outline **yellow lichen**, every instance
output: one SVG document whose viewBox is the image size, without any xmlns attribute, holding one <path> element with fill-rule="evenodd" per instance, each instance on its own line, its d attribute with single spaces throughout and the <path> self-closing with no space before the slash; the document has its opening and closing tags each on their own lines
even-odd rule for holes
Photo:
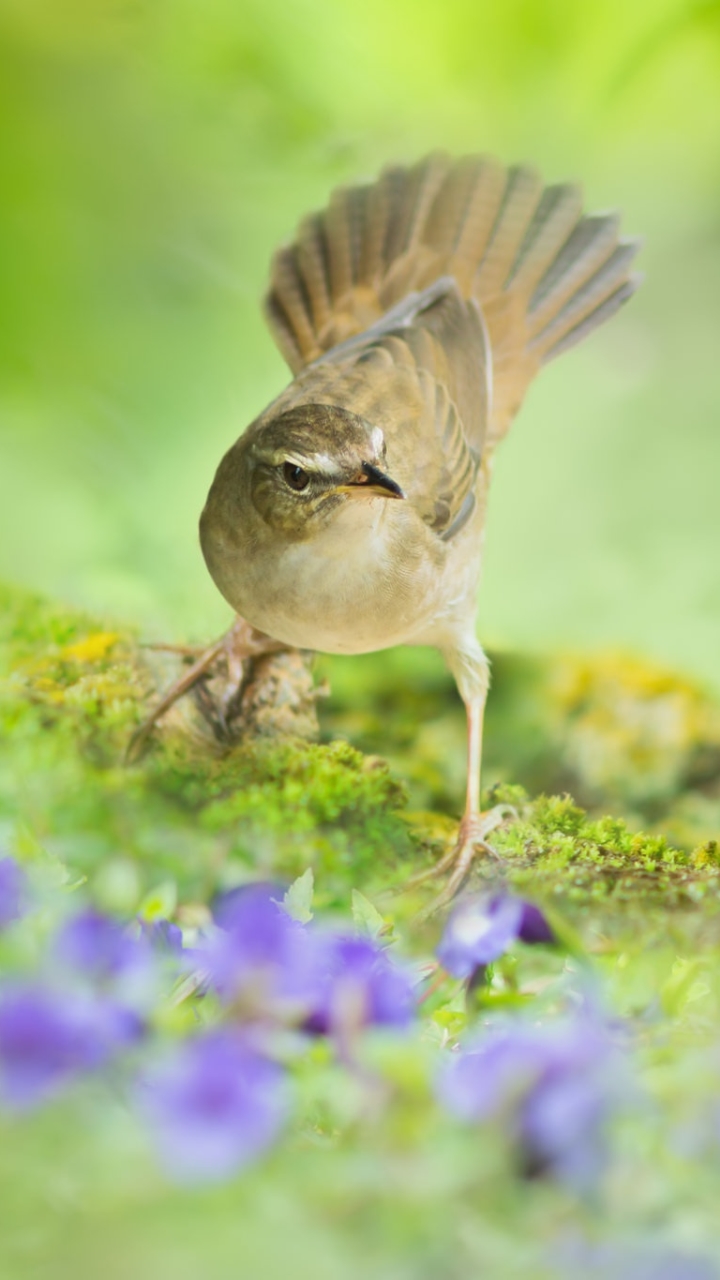
<svg viewBox="0 0 720 1280">
<path fill-rule="evenodd" d="M 61 660 L 82 663 L 93 663 L 105 658 L 121 637 L 117 632 L 99 631 L 90 634 L 79 641 L 61 648 L 58 656 Z"/>
</svg>

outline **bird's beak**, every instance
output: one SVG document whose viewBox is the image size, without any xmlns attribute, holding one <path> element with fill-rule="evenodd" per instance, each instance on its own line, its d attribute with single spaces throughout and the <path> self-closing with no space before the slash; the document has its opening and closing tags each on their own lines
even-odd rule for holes
<svg viewBox="0 0 720 1280">
<path fill-rule="evenodd" d="M 339 486 L 337 491 L 357 496 L 369 495 L 373 494 L 387 498 L 405 499 L 405 494 L 398 484 L 372 464 L 364 462 L 360 472 L 351 483 Z"/>
</svg>

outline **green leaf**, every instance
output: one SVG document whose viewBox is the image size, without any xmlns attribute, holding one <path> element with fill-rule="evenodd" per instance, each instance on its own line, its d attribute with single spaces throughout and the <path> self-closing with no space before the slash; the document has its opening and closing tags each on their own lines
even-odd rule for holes
<svg viewBox="0 0 720 1280">
<path fill-rule="evenodd" d="M 136 913 L 145 921 L 153 921 L 161 919 L 168 919 L 172 917 L 177 907 L 177 886 L 174 880 L 168 880 L 159 884 L 144 897 Z"/>
<path fill-rule="evenodd" d="M 378 911 L 375 907 L 360 891 L 353 888 L 351 898 L 351 908 L 353 921 L 358 929 L 374 939 L 392 932 L 392 926 Z"/>
<path fill-rule="evenodd" d="M 303 924 L 308 923 L 313 917 L 312 905 L 314 890 L 314 877 L 312 868 L 308 867 L 305 872 L 292 883 L 283 897 L 283 908 L 294 919 Z"/>
<path fill-rule="evenodd" d="M 663 1010 L 669 1017 L 679 1018 L 685 1013 L 687 1005 L 705 997 L 710 993 L 710 986 L 702 979 L 705 967 L 702 959 L 698 957 L 688 959 L 677 957 L 670 974 L 660 989 L 660 999 Z"/>
</svg>

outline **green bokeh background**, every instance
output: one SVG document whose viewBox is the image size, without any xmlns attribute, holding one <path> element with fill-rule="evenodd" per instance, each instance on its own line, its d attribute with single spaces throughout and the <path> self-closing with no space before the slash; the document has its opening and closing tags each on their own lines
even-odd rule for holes
<svg viewBox="0 0 720 1280">
<path fill-rule="evenodd" d="M 73 602 L 138 622 L 148 637 L 207 639 L 225 625 L 229 613 L 206 575 L 197 544 L 196 519 L 223 449 L 282 386 L 287 375 L 258 312 L 270 253 L 306 210 L 323 203 L 334 184 L 373 175 L 385 160 L 413 160 L 435 146 L 534 161 L 550 180 L 581 178 L 592 208 L 622 207 L 628 232 L 644 234 L 645 287 L 611 325 L 542 374 L 497 462 L 481 603 L 481 635 L 494 646 L 628 646 L 720 684 L 717 658 L 720 617 L 720 380 L 717 375 L 720 315 L 720 4 L 675 0 L 381 0 L 0 0 L 0 259 L 0 576 L 32 584 Z"/>
<path fill-rule="evenodd" d="M 614 322 L 542 374 L 497 461 L 480 610 L 481 636 L 493 648 L 630 648 L 720 685 L 720 376 L 720 0 L 222 0 L 0 0 L 0 576 L 138 627 L 147 638 L 206 640 L 224 628 L 230 616 L 205 571 L 197 543 L 197 517 L 223 449 L 284 384 L 287 375 L 258 311 L 271 251 L 337 183 L 371 177 L 386 160 L 413 160 L 435 146 L 533 161 L 550 181 L 581 178 L 592 209 L 620 207 L 628 233 L 643 233 L 645 285 Z M 246 1181 L 197 1198 L 164 1188 L 134 1151 L 124 1116 L 107 1104 L 46 1119 L 1 1143 L 0 1275 L 44 1280 L 244 1274 L 402 1278 L 449 1275 L 469 1257 L 489 1276 L 538 1274 L 538 1251 L 576 1218 L 543 1186 L 507 1193 L 492 1175 L 474 1201 L 455 1192 L 456 1155 L 438 1146 L 419 1093 L 417 1146 L 395 1119 L 387 1147 L 364 1135 L 331 1152 L 285 1149 Z M 152 891 L 172 857 L 184 869 L 205 868 L 213 833 L 183 807 L 172 821 L 135 790 L 144 778 L 91 760 L 77 773 L 76 725 L 96 725 L 95 685 L 78 681 L 59 704 L 14 691 L 31 726 L 25 755 L 16 725 L 7 795 L 27 820 L 17 841 L 91 862 L 117 817 L 121 845 L 106 877 L 137 859 Z M 715 1105 L 716 1073 L 697 1084 L 696 1037 L 717 1036 L 716 952 L 706 962 L 701 914 L 695 955 L 671 910 L 660 926 L 666 950 L 652 949 L 653 916 L 626 953 L 597 952 L 617 991 L 619 1011 L 653 1010 L 660 991 L 667 1020 L 646 1074 L 682 1118 L 685 1102 Z M 611 1195 L 606 1232 L 640 1231 L 698 1249 L 717 1244 L 717 1161 L 683 1164 L 654 1120 L 638 1109 L 638 1125 Z M 350 707 L 373 662 L 358 658 L 333 673 L 337 695 Z M 110 683 L 97 705 L 125 742 L 127 704 Z M 618 772 L 617 742 L 644 740 L 630 699 L 606 757 Z M 462 759 L 434 723 L 446 773 L 461 787 Z M 503 711 L 501 658 L 491 744 L 518 723 Z M 666 757 L 679 760 L 672 786 L 685 785 L 683 717 Z M 389 688 L 404 658 L 377 659 Z M 709 897 L 707 946 L 716 946 L 715 898 Z M 421 764 L 427 735 L 427 722 L 412 743 Z M 415 698 L 417 664 L 401 683 Z M 364 1212 L 369 1177 L 378 1196 Z M 378 713 L 384 752 L 393 745 Z"/>
</svg>

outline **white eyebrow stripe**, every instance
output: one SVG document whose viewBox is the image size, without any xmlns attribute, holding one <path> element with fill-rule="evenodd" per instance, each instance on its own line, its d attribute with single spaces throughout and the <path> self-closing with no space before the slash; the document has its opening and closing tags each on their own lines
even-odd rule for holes
<svg viewBox="0 0 720 1280">
<path fill-rule="evenodd" d="M 252 453 L 261 460 L 271 466 L 281 466 L 288 463 L 311 473 L 334 477 L 342 474 L 342 466 L 334 459 L 325 453 L 304 453 L 283 448 L 266 453 L 253 446 Z"/>
<path fill-rule="evenodd" d="M 305 455 L 287 453 L 285 457 L 287 461 L 306 470 L 331 477 L 340 474 L 341 469 L 337 462 L 325 453 L 316 453 Z"/>
<path fill-rule="evenodd" d="M 371 441 L 376 457 L 380 456 L 384 446 L 384 435 L 382 429 L 376 426 L 371 430 Z"/>
</svg>

